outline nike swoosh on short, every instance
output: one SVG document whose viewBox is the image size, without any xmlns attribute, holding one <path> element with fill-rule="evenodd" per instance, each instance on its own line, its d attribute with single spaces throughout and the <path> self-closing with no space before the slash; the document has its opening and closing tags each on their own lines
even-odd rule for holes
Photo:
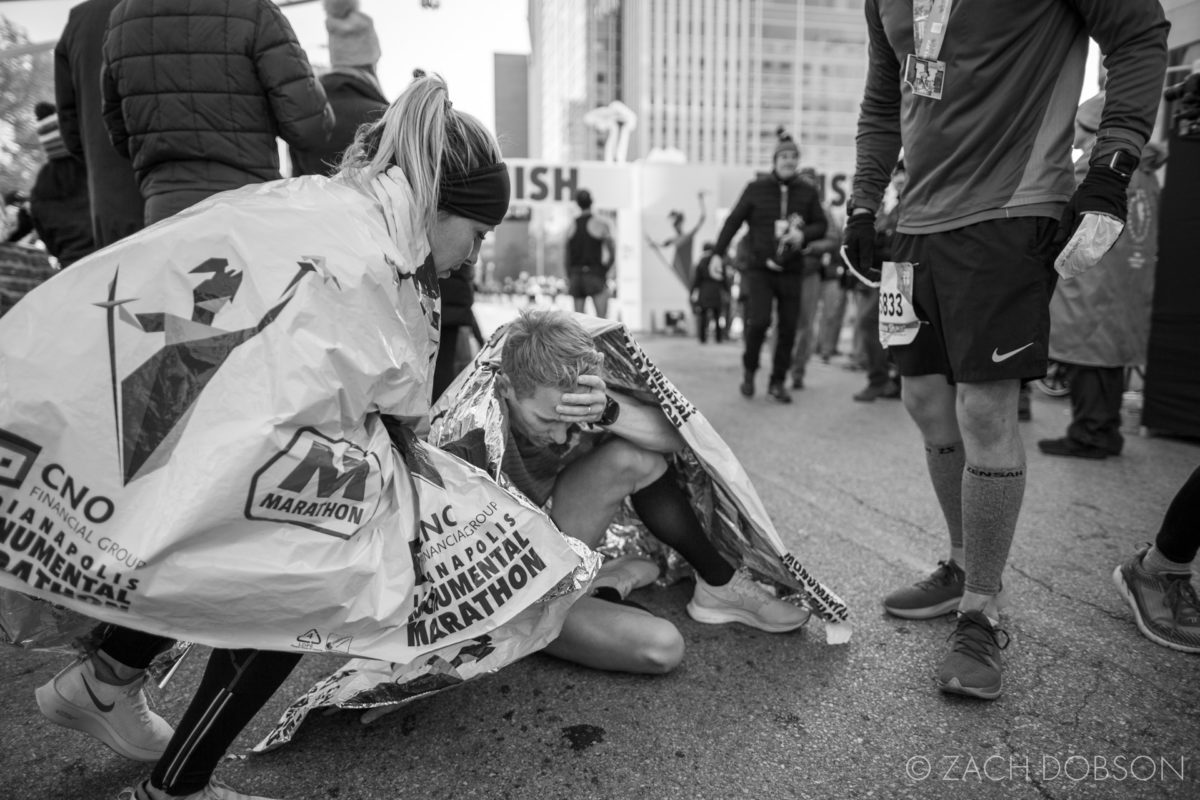
<svg viewBox="0 0 1200 800">
<path fill-rule="evenodd" d="M 998 348 L 994 349 L 991 359 L 995 363 L 1000 363 L 1028 348 L 1029 347 L 1033 346 L 1034 342 L 1029 343 L 1016 349 L 1003 354 L 998 353 Z"/>
<path fill-rule="evenodd" d="M 88 683 L 86 678 L 81 678 L 82 681 L 89 696 L 98 709 L 106 713 L 111 712 L 116 703 L 110 703 L 106 704 L 101 702 Z"/>
</svg>

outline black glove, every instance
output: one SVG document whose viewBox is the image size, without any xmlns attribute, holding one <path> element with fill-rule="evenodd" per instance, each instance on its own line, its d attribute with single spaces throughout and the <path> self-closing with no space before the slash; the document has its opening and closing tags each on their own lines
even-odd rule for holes
<svg viewBox="0 0 1200 800">
<path fill-rule="evenodd" d="M 875 252 L 876 233 L 875 226 L 876 217 L 874 212 L 855 209 L 851 211 L 844 227 L 843 242 L 851 271 L 859 280 L 866 284 L 878 283 L 881 273 L 881 263 L 876 259 Z"/>
<path fill-rule="evenodd" d="M 1061 219 L 1057 240 L 1060 245 L 1065 244 L 1078 226 L 1083 214 L 1090 212 L 1105 214 L 1118 219 L 1123 223 L 1127 217 L 1127 201 L 1126 192 L 1132 174 L 1113 170 L 1106 162 L 1110 160 L 1106 158 L 1091 164 L 1085 177 L 1069 202 Z"/>
</svg>

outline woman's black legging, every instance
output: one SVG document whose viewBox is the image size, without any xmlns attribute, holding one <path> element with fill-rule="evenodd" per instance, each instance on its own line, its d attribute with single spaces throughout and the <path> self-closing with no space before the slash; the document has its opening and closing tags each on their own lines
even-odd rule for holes
<svg viewBox="0 0 1200 800">
<path fill-rule="evenodd" d="M 209 782 L 218 763 L 234 740 L 284 681 L 301 658 L 301 654 L 251 650 L 213 650 L 199 687 L 165 751 L 151 774 L 151 785 L 173 795 L 185 795 L 201 791 Z"/>
<path fill-rule="evenodd" d="M 1200 547 L 1200 467 L 1198 467 L 1179 490 L 1169 506 L 1155 541 L 1155 546 L 1167 559 L 1179 563 L 1189 563 L 1194 560 Z"/>
</svg>

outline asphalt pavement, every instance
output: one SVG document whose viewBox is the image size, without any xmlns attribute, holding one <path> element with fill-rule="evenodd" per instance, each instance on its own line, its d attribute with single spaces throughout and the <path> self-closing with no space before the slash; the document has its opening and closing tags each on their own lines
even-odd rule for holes
<svg viewBox="0 0 1200 800">
<path fill-rule="evenodd" d="M 794 634 L 771 635 L 736 625 L 708 626 L 693 622 L 684 611 L 691 584 L 641 589 L 634 598 L 679 626 L 689 647 L 680 669 L 663 677 L 605 674 L 536 655 L 493 675 L 411 704 L 365 727 L 355 711 L 311 716 L 290 745 L 269 754 L 246 756 L 291 700 L 335 663 L 309 656 L 244 732 L 217 774 L 239 790 L 287 800 L 502 799 L 507 800 L 709 798 L 1200 798 L 1200 657 L 1167 650 L 1142 638 L 1111 582 L 1112 569 L 1140 543 L 1152 540 L 1171 496 L 1200 461 L 1197 442 L 1131 435 L 1121 457 L 1095 461 L 1047 457 L 1036 451 L 1036 439 L 1061 436 L 1070 418 L 1066 402 L 1034 393 L 1033 421 L 1021 424 L 1028 457 L 1028 487 L 1005 581 L 1010 598 L 1004 696 L 993 703 L 942 695 L 933 682 L 953 618 L 909 622 L 884 615 L 879 598 L 931 571 L 948 546 L 916 430 L 898 401 L 852 402 L 851 395 L 866 384 L 863 373 L 815 360 L 792 405 L 738 395 L 740 343 L 702 345 L 688 337 L 646 336 L 644 349 L 725 438 L 744 465 L 786 543 L 812 573 L 848 602 L 855 633 L 847 646 L 829 646 L 817 621 Z M 0 647 L 0 798 L 108 798 L 149 772 L 85 738 L 43 720 L 32 692 L 66 662 L 65 656 Z M 156 700 L 160 714 L 178 720 L 205 662 L 193 653 Z M 485 327 L 513 310 L 483 305 Z"/>
</svg>

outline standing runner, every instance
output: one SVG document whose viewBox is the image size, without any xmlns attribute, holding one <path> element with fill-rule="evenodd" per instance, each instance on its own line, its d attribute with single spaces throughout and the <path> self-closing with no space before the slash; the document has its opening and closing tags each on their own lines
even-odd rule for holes
<svg viewBox="0 0 1200 800">
<path fill-rule="evenodd" d="M 999 627 L 998 593 L 1026 487 L 1025 456 L 1017 425 L 1019 382 L 1043 376 L 1047 368 L 1050 298 L 1059 273 L 1077 274 L 1099 258 L 1120 233 L 1126 213 L 1125 190 L 1153 124 L 1165 69 L 1168 23 L 1156 0 L 866 0 L 870 63 L 858 128 L 854 189 L 845 240 L 850 265 L 865 278 L 881 279 L 881 324 L 904 380 L 903 400 L 924 441 L 928 471 L 950 532 L 950 555 L 926 580 L 884 598 L 885 610 L 896 616 L 921 619 L 959 611 L 957 626 L 936 678 L 942 691 L 995 700 L 1002 693 L 1001 651 L 1009 638 Z M 1088 175 L 1076 191 L 1072 178 L 1071 149 L 1073 119 L 1083 79 L 1089 35 L 1099 43 L 1108 71 L 1108 93 Z M 882 272 L 872 264 L 876 212 L 902 146 L 909 179 L 893 250 L 897 265 Z"/>
</svg>

